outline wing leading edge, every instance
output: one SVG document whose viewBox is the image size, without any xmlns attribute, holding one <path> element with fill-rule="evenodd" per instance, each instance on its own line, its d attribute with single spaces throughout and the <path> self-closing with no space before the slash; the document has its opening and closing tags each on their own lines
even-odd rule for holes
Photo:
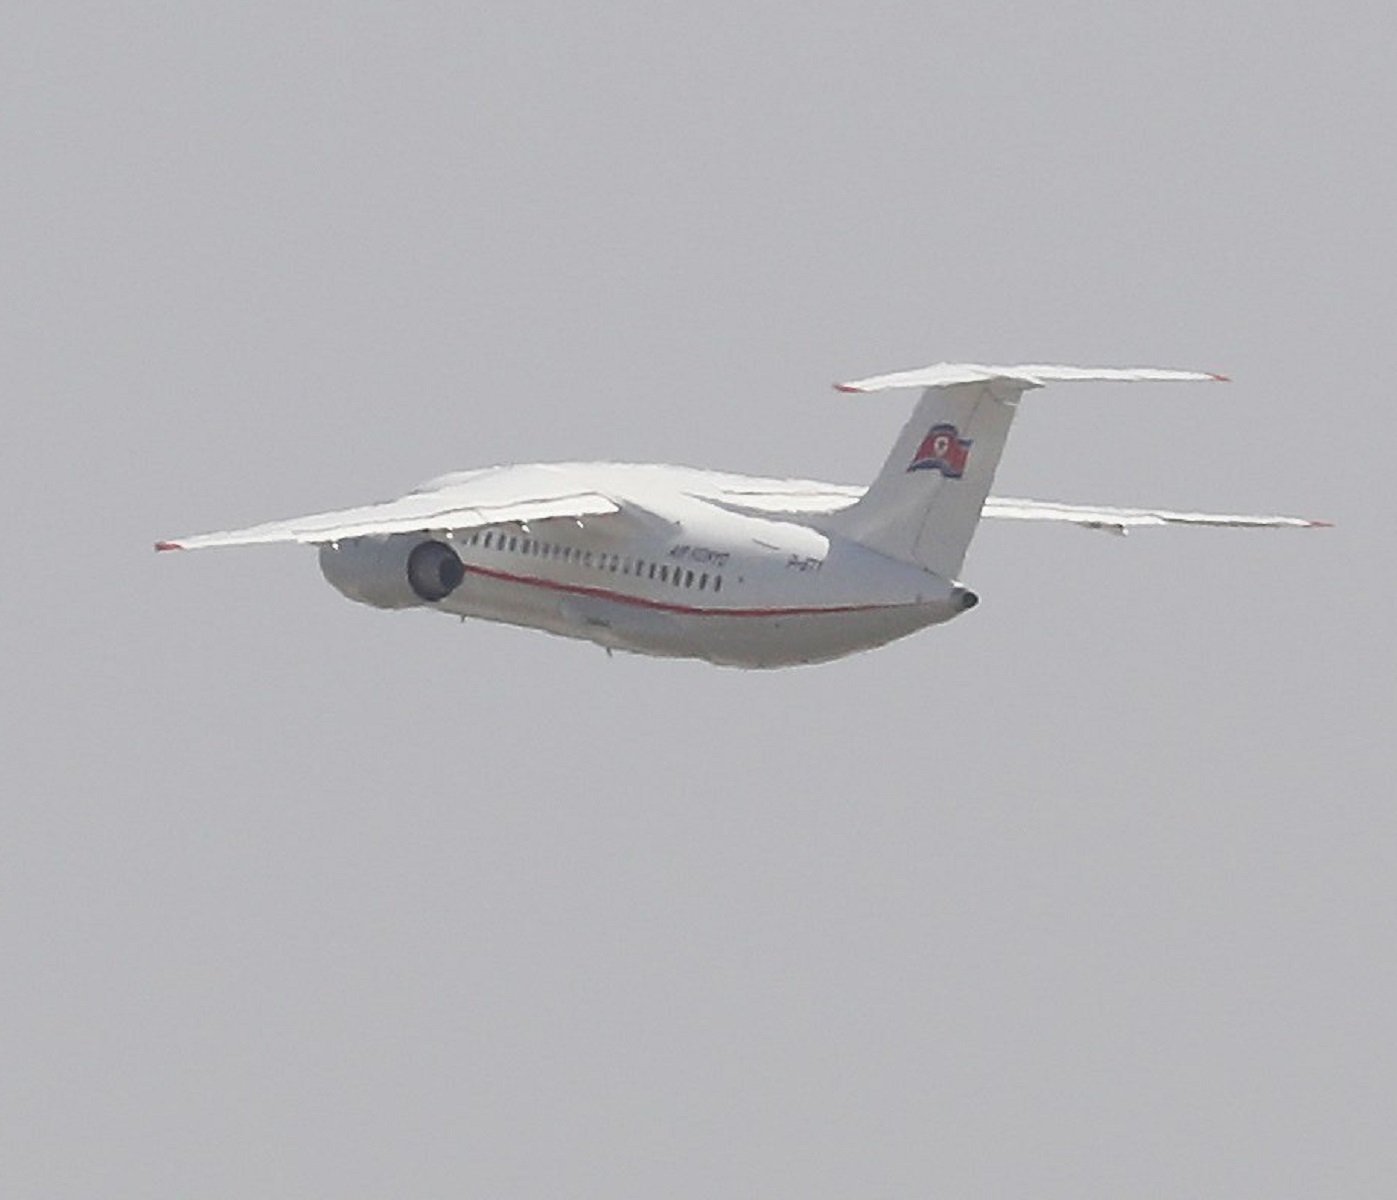
<svg viewBox="0 0 1397 1200">
<path fill-rule="evenodd" d="M 1176 511 L 1152 508 L 1070 504 L 1055 501 L 989 496 L 981 514 L 987 518 L 1059 522 L 1117 533 L 1144 526 L 1185 525 L 1244 528 L 1329 527 L 1330 522 L 1293 516 L 1230 514 Z M 704 499 L 732 511 L 789 518 L 797 520 L 830 514 L 845 509 L 865 493 L 865 487 L 834 485 L 801 480 L 752 480 L 745 486 L 723 486 L 703 495 Z"/>
<path fill-rule="evenodd" d="M 1330 527 L 1329 521 L 1277 515 L 1220 514 L 1157 509 L 1074 505 L 1050 501 L 995 497 L 989 497 L 982 512 L 985 517 L 1020 520 L 1064 522 L 1124 535 L 1132 528 L 1176 524 L 1185 525 L 1250 528 L 1312 527 Z"/>
<path fill-rule="evenodd" d="M 452 531 L 499 523 L 625 515 L 649 525 L 660 519 L 629 498 L 624 500 L 594 489 L 568 487 L 556 467 L 526 480 L 508 480 L 491 471 L 461 473 L 389 501 L 157 542 L 157 551 L 275 543 L 321 544 L 359 536 Z M 1201 513 L 1149 508 L 1066 504 L 1061 502 L 990 496 L 981 514 L 988 518 L 1066 523 L 1121 534 L 1138 527 L 1170 525 L 1258 528 L 1329 526 L 1330 522 L 1290 516 Z M 866 489 L 811 481 L 724 477 L 709 487 L 684 487 L 688 495 L 734 512 L 807 522 L 849 507 Z"/>
<path fill-rule="evenodd" d="M 323 544 L 359 536 L 458 530 L 505 522 L 526 522 L 557 518 L 611 515 L 622 511 L 619 502 L 593 490 L 546 496 L 522 497 L 504 501 L 469 503 L 464 497 L 441 493 L 414 493 L 382 503 L 264 523 L 242 529 L 202 534 L 156 543 L 157 551 L 273 543 Z"/>
</svg>

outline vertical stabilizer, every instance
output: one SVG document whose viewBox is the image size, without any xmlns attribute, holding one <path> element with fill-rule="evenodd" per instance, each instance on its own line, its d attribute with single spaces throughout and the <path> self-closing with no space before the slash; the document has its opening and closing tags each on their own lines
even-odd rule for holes
<svg viewBox="0 0 1397 1200">
<path fill-rule="evenodd" d="M 1081 368 L 1039 365 L 999 367 L 965 364 L 940 365 L 838 385 L 842 391 L 865 392 L 904 387 L 924 387 L 917 407 L 876 479 L 862 498 L 823 523 L 829 531 L 855 540 L 893 558 L 917 564 L 951 581 L 958 576 L 991 486 L 1021 394 L 1052 380 L 1088 381 L 1204 380 L 1224 378 L 1203 373 L 1141 368 Z"/>
</svg>

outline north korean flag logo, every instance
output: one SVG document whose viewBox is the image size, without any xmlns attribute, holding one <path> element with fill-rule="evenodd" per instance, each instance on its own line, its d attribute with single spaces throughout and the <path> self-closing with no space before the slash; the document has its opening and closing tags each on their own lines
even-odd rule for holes
<svg viewBox="0 0 1397 1200">
<path fill-rule="evenodd" d="M 949 479 L 959 478 L 963 475 L 972 441 L 960 437 L 957 428 L 950 424 L 941 423 L 932 427 L 919 446 L 907 472 L 922 470 L 937 470 Z"/>
</svg>

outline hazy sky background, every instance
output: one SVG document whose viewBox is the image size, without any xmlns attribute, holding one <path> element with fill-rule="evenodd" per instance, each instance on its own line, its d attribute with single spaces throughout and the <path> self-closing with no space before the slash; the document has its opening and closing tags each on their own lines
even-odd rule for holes
<svg viewBox="0 0 1397 1200">
<path fill-rule="evenodd" d="M 0 11 L 3 489 L 9 526 L 0 683 L 0 1191 L 6 1198 L 1227 1196 L 1387 1196 L 1397 1175 L 1393 522 L 1397 19 L 1385 4 L 171 4 L 16 2 Z M 155 557 L 152 540 L 388 497 L 452 467 L 609 456 L 861 482 L 876 471 L 913 397 L 836 395 L 830 382 L 944 359 L 1155 365 L 1230 371 L 1232 386 L 1060 386 L 1028 397 L 999 473 L 999 493 L 1330 517 L 1331 532 L 1143 531 L 1128 539 L 1003 523 L 982 529 L 964 572 L 983 604 L 951 625 L 834 665 L 770 674 L 619 656 L 536 633 L 351 606 L 325 585 L 309 552 L 287 547 Z"/>
</svg>

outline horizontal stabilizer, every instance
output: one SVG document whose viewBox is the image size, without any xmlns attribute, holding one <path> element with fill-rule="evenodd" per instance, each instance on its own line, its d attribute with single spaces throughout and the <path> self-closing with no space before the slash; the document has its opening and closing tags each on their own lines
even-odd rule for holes
<svg viewBox="0 0 1397 1200">
<path fill-rule="evenodd" d="M 1009 382 L 1024 388 L 1038 387 L 1052 381 L 1227 381 L 1227 376 L 1210 373 L 1152 368 L 1091 368 L 1038 364 L 1007 366 L 940 363 L 928 367 L 871 377 L 835 385 L 839 391 L 861 393 L 900 388 L 938 388 L 970 383 Z"/>
<path fill-rule="evenodd" d="M 1053 381 L 1207 381 L 1225 378 L 1211 373 L 1142 367 L 1081 367 L 1035 364 L 1000 366 L 969 363 L 941 363 L 922 368 L 880 375 L 836 385 L 842 391 L 864 393 L 899 388 L 921 388 L 921 399 L 879 474 L 861 499 L 827 519 L 827 528 L 897 560 L 915 563 L 949 580 L 957 576 L 986 501 L 1019 401 L 1024 393 Z M 1119 521 L 1101 527 L 1118 528 Z"/>
</svg>

